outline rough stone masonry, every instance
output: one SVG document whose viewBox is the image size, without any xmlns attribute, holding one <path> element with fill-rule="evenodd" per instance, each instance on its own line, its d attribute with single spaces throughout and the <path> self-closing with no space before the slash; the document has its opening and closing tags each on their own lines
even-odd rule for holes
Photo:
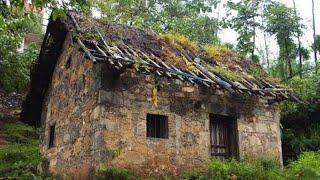
<svg viewBox="0 0 320 180">
<path fill-rule="evenodd" d="M 79 51 L 79 45 L 72 42 L 72 32 L 67 34 L 63 47 L 63 51 L 56 64 L 53 75 L 43 106 L 41 119 L 42 123 L 41 134 L 41 154 L 50 161 L 50 171 L 59 174 L 68 174 L 77 177 L 86 177 L 99 168 L 108 166 L 126 168 L 131 169 L 146 176 L 170 173 L 174 175 L 186 169 L 205 166 L 211 158 L 210 123 L 210 115 L 215 114 L 236 117 L 236 145 L 237 158 L 255 157 L 263 154 L 274 156 L 281 162 L 281 142 L 279 130 L 279 124 L 280 116 L 278 104 L 268 105 L 268 98 L 241 96 L 234 96 L 223 90 L 208 88 L 175 79 L 161 78 L 149 74 L 137 73 L 134 69 L 119 73 L 101 63 L 95 64 L 84 57 L 83 53 Z M 147 137 L 147 114 L 153 114 L 166 116 L 168 121 L 168 138 L 157 138 Z M 152 101 L 154 88 L 157 88 L 158 106 L 154 105 Z"/>
</svg>

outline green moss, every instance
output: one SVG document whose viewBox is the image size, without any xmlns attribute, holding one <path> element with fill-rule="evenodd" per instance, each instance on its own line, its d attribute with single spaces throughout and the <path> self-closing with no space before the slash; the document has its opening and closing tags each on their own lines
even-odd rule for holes
<svg viewBox="0 0 320 180">
<path fill-rule="evenodd" d="M 258 67 L 255 65 L 250 65 L 248 72 L 251 76 L 259 78 L 263 78 L 265 74 L 264 70 L 260 67 Z"/>
<path fill-rule="evenodd" d="M 212 58 L 216 61 L 221 62 L 223 61 L 224 57 L 228 56 L 232 56 L 233 54 L 231 50 L 225 47 L 220 46 L 206 45 L 205 44 L 204 49 L 210 58 Z"/>
<path fill-rule="evenodd" d="M 197 43 L 192 41 L 186 37 L 180 34 L 175 33 L 173 34 L 168 34 L 162 35 L 163 40 L 177 49 L 181 50 L 181 47 L 185 49 L 191 50 L 191 51 L 195 52 L 199 50 Z"/>
<path fill-rule="evenodd" d="M 227 67 L 223 66 L 212 66 L 214 67 L 209 67 L 209 70 L 214 73 L 219 74 L 233 81 L 237 81 L 241 80 L 241 78 L 242 76 L 238 73 L 234 71 L 230 71 Z"/>
<path fill-rule="evenodd" d="M 81 39 L 88 40 L 99 40 L 100 38 L 99 34 L 95 32 L 86 32 L 84 33 L 83 33 L 80 35 Z"/>
</svg>

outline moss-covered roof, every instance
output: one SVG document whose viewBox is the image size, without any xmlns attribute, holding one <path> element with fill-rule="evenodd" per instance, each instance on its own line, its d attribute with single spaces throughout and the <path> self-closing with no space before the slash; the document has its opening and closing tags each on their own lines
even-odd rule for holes
<svg viewBox="0 0 320 180">
<path fill-rule="evenodd" d="M 166 76 L 196 83 L 209 87 L 222 88 L 227 90 L 232 93 L 246 93 L 250 95 L 255 94 L 265 96 L 272 96 L 281 99 L 295 98 L 291 91 L 274 82 L 262 68 L 261 66 L 243 56 L 237 54 L 227 48 L 209 45 L 199 45 L 183 36 L 176 34 L 159 35 L 153 32 L 149 32 L 136 28 L 123 25 L 104 23 L 94 19 L 82 18 L 69 15 L 77 32 L 78 42 L 88 57 L 94 61 L 108 63 L 117 69 L 126 68 L 134 68 L 139 71 L 155 73 L 160 76 Z"/>
</svg>

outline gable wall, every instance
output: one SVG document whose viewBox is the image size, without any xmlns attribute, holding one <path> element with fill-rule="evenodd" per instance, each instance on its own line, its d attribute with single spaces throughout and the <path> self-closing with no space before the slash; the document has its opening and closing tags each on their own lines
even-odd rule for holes
<svg viewBox="0 0 320 180">
<path fill-rule="evenodd" d="M 92 61 L 85 58 L 82 52 L 79 52 L 79 46 L 74 42 L 69 32 L 63 47 L 63 51 L 59 58 L 53 74 L 52 82 L 47 93 L 41 119 L 43 123 L 41 130 L 40 146 L 40 150 L 43 157 L 49 160 L 50 169 L 53 173 L 62 174 L 75 174 L 79 177 L 84 177 L 90 173 L 93 162 L 92 160 L 95 156 L 93 147 L 94 141 L 94 131 L 98 128 L 94 120 L 97 113 L 93 110 L 97 102 L 97 90 L 100 86 L 99 66 L 95 66 Z M 49 148 L 49 128 L 55 124 L 55 136 L 54 147 Z M 71 54 L 71 59 L 70 68 L 67 68 L 67 62 Z"/>
</svg>

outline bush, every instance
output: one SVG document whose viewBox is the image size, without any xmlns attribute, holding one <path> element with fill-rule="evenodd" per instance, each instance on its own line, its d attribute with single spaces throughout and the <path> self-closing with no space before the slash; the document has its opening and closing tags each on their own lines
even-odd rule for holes
<svg viewBox="0 0 320 180">
<path fill-rule="evenodd" d="M 289 164 L 287 170 L 289 175 L 290 173 L 291 175 L 291 176 L 295 177 L 298 179 L 320 179 L 320 151 L 316 152 L 306 152 L 302 153 L 296 161 L 293 161 Z"/>
<path fill-rule="evenodd" d="M 296 161 L 292 161 L 287 167 L 281 168 L 280 164 L 274 159 L 270 157 L 263 156 L 256 159 L 247 159 L 243 161 L 228 160 L 223 162 L 215 159 L 210 162 L 206 170 L 198 170 L 187 172 L 182 175 L 183 179 L 196 180 L 205 179 L 222 180 L 226 179 L 249 180 L 290 180 L 299 180 L 297 179 L 313 180 L 320 179 L 320 151 L 316 152 L 306 152 L 301 155 Z"/>
<path fill-rule="evenodd" d="M 7 56 L 3 58 L 3 62 L 0 63 L 0 88 L 4 89 L 7 93 L 8 92 L 18 91 L 26 88 L 30 80 L 31 69 L 37 57 L 38 53 L 38 48 L 35 44 L 31 44 L 25 52 L 21 53 L 17 52 L 7 52 Z"/>
<path fill-rule="evenodd" d="M 248 159 L 244 161 L 228 160 L 224 162 L 219 160 L 213 159 L 209 164 L 207 170 L 203 171 L 193 171 L 182 174 L 184 179 L 204 179 L 223 180 L 227 179 L 248 180 L 267 180 L 286 179 L 285 175 L 281 168 L 279 164 L 275 159 L 268 157 L 260 157 L 259 159 L 253 160 Z"/>
<path fill-rule="evenodd" d="M 133 172 L 130 171 L 125 169 L 113 168 L 109 167 L 107 168 L 103 168 L 96 172 L 95 177 L 95 179 L 102 180 L 108 179 L 117 180 L 125 180 L 136 179 L 136 177 Z"/>
</svg>

